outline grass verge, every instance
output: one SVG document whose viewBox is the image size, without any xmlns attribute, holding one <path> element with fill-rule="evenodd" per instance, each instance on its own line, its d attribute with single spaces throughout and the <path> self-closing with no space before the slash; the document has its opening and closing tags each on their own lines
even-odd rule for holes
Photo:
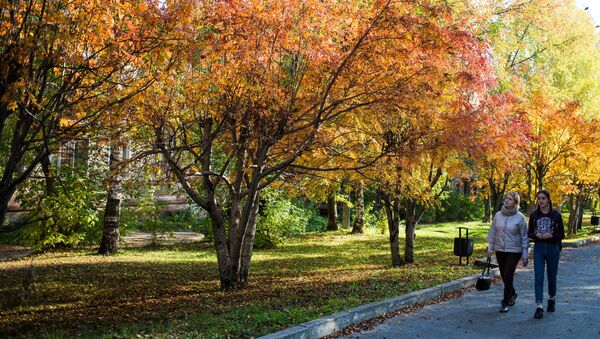
<svg viewBox="0 0 600 339">
<path fill-rule="evenodd" d="M 350 235 L 345 231 L 311 234 L 295 238 L 276 249 L 256 251 L 253 258 L 251 282 L 247 288 L 231 292 L 219 291 L 216 257 L 210 244 L 198 243 L 168 247 L 125 250 L 115 256 L 98 256 L 86 250 L 47 253 L 16 261 L 0 262 L 0 336 L 51 337 L 133 337 L 137 335 L 191 337 L 249 337 L 262 335 L 345 309 L 425 288 L 478 272 L 479 268 L 458 266 L 458 258 L 452 254 L 453 238 L 458 236 L 457 226 L 468 226 L 475 243 L 475 258 L 485 254 L 488 223 L 469 222 L 426 225 L 418 227 L 416 234 L 416 263 L 398 268 L 391 267 L 388 236 L 374 233 Z"/>
</svg>

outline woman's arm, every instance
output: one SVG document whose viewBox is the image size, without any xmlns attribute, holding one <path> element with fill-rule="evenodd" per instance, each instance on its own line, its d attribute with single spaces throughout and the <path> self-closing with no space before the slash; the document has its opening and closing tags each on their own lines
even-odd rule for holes
<svg viewBox="0 0 600 339">
<path fill-rule="evenodd" d="M 536 219 L 534 216 L 535 212 L 530 215 L 528 229 L 528 235 L 529 239 L 536 239 L 537 237 L 535 233 L 536 229 Z"/>
<path fill-rule="evenodd" d="M 528 257 L 529 241 L 529 235 L 528 228 L 525 221 L 525 218 L 523 217 L 518 226 L 520 231 L 522 248 L 522 257 Z"/>
<path fill-rule="evenodd" d="M 555 214 L 554 221 L 556 224 L 553 231 L 552 237 L 554 241 L 560 242 L 560 240 L 564 239 L 564 226 L 562 216 L 560 212 L 556 211 Z"/>
</svg>

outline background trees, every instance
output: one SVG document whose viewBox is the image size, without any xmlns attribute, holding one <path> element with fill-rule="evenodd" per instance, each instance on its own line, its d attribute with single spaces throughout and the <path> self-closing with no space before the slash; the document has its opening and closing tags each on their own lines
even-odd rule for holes
<svg viewBox="0 0 600 339">
<path fill-rule="evenodd" d="M 152 74 L 142 71 L 145 55 L 161 46 L 161 36 L 164 30 L 172 29 L 179 6 L 174 6 L 172 13 L 162 10 L 157 5 L 142 1 L 135 5 L 118 1 L 3 1 L 0 16 L 0 132 L 2 138 L 2 176 L 0 180 L 0 225 L 4 222 L 8 202 L 19 187 L 41 163 L 46 176 L 50 176 L 48 155 L 56 151 L 58 142 L 82 136 L 89 124 L 144 90 L 153 80 Z M 47 180 L 48 190 L 52 190 L 52 180 Z"/>
<path fill-rule="evenodd" d="M 414 231 L 428 211 L 441 209 L 441 198 L 448 195 L 448 181 L 467 178 L 488 203 L 487 218 L 497 210 L 507 189 L 522 192 L 531 207 L 537 189 L 549 187 L 557 199 L 568 202 L 573 232 L 585 203 L 598 190 L 597 150 L 600 58 L 598 35 L 591 22 L 571 1 L 460 1 L 451 4 L 437 0 L 350 2 L 299 1 L 218 3 L 207 1 L 68 2 L 6 1 L 0 14 L 0 155 L 4 164 L 0 190 L 0 222 L 4 219 L 7 203 L 18 188 L 31 207 L 37 199 L 55 194 L 60 177 L 51 160 L 63 144 L 81 136 L 94 141 L 96 150 L 110 148 L 94 188 L 87 177 L 73 178 L 88 185 L 77 194 L 56 195 L 74 205 L 80 197 L 94 213 L 94 230 L 103 218 L 101 254 L 117 250 L 123 163 L 136 163 L 161 155 L 164 165 L 155 175 L 207 213 L 217 256 L 222 288 L 231 289 L 247 284 L 258 222 L 274 219 L 274 205 L 304 221 L 307 217 L 293 210 L 304 201 L 329 199 L 329 212 L 337 206 L 335 195 L 356 196 L 353 234 L 362 232 L 364 224 L 387 223 L 393 266 L 415 262 Z M 275 188 L 303 187 L 305 200 L 295 199 L 293 192 Z M 132 159 L 119 159 L 123 145 L 135 147 Z M 337 229 L 338 218 L 330 212 L 329 230 Z M 401 231 L 404 225 L 404 256 L 400 256 Z M 107 196 L 105 204 L 85 194 Z M 350 212 L 345 208 L 343 225 L 348 226 Z M 60 213 L 46 209 L 46 216 Z M 274 189 L 261 197 L 262 190 Z"/>
</svg>

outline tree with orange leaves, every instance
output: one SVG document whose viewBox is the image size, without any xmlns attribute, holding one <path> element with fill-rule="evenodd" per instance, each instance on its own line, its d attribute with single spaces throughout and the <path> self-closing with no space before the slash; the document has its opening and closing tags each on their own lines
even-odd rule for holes
<svg viewBox="0 0 600 339">
<path fill-rule="evenodd" d="M 173 6 L 167 11 L 157 3 L 145 1 L 128 2 L 118 1 L 48 1 L 29 0 L 25 1 L 0 1 L 0 107 L 1 165 L 2 173 L 0 179 L 0 227 L 4 222 L 8 203 L 17 189 L 32 173 L 40 163 L 49 166 L 48 155 L 57 149 L 57 141 L 82 135 L 91 123 L 144 90 L 154 79 L 144 68 L 150 60 L 146 57 L 149 52 L 157 50 L 165 42 L 160 38 L 164 32 L 174 29 L 178 11 L 184 9 L 184 2 L 179 6 Z M 151 61 L 161 60 L 156 53 Z M 50 173 L 44 168 L 45 175 Z"/>
<path fill-rule="evenodd" d="M 374 171 L 374 178 L 380 187 L 380 193 L 384 200 L 390 237 L 392 264 L 396 266 L 414 262 L 414 235 L 415 229 L 427 207 L 433 204 L 442 192 L 449 177 L 459 172 L 462 165 L 458 157 L 477 145 L 473 141 L 475 133 L 486 123 L 483 99 L 493 84 L 491 65 L 487 56 L 489 52 L 487 45 L 479 42 L 472 24 L 454 16 L 459 14 L 446 7 L 443 20 L 455 20 L 461 24 L 450 25 L 453 30 L 446 30 L 446 25 L 441 26 L 437 34 L 443 39 L 430 41 L 432 44 L 439 43 L 446 47 L 426 51 L 429 61 L 423 73 L 411 78 L 413 92 L 407 92 L 387 108 L 393 113 L 381 121 L 387 130 L 382 134 L 382 142 L 389 151 L 389 157 L 383 160 Z M 405 236 L 404 257 L 400 256 L 398 236 L 401 219 L 405 219 Z"/>
<path fill-rule="evenodd" d="M 584 206 L 594 195 L 600 193 L 600 172 L 598 169 L 600 165 L 600 119 L 595 118 L 588 120 L 582 120 L 580 124 L 576 128 L 573 132 L 583 134 L 586 142 L 579 144 L 571 157 L 563 160 L 562 168 L 564 172 L 565 179 L 561 188 L 561 193 L 566 196 L 566 204 L 569 210 L 569 217 L 567 229 L 567 235 L 569 236 L 577 232 L 582 224 Z"/>
<path fill-rule="evenodd" d="M 450 88 L 463 82 L 475 86 L 485 70 L 479 66 L 485 64 L 486 55 L 472 34 L 450 15 L 445 5 L 423 0 L 412 2 L 377 1 L 372 3 L 343 3 L 315 1 L 219 3 L 203 3 L 196 29 L 198 36 L 189 53 L 189 64 L 183 64 L 156 90 L 165 94 L 166 101 L 159 105 L 148 107 L 147 117 L 156 130 L 157 147 L 170 165 L 173 174 L 193 201 L 208 212 L 212 225 L 222 287 L 227 289 L 239 287 L 248 282 L 260 191 L 290 171 L 300 170 L 331 169 L 329 162 L 300 161 L 303 155 L 319 153 L 319 141 L 338 140 L 336 125 L 355 114 L 388 115 L 393 102 L 401 110 L 416 114 L 412 119 L 426 119 L 418 108 L 431 106 L 427 98 L 444 96 L 439 87 Z M 463 72 L 467 67 L 477 72 Z M 469 64 L 462 70 L 458 64 Z"/>
</svg>

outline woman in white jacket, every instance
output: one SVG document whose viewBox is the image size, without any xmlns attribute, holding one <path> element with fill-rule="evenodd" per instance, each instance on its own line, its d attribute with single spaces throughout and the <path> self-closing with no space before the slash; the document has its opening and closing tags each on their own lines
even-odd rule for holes
<svg viewBox="0 0 600 339">
<path fill-rule="evenodd" d="M 500 312 L 506 312 L 509 310 L 508 306 L 514 305 L 517 295 L 513 285 L 514 275 L 518 262 L 522 259 L 524 268 L 528 263 L 528 253 L 529 245 L 528 230 L 524 215 L 518 211 L 520 200 L 518 193 L 514 192 L 510 192 L 506 197 L 501 211 L 497 212 L 492 221 L 488 236 L 488 247 L 487 256 L 490 257 L 493 249 L 495 252 L 504 286 L 504 296 L 501 305 Z"/>
</svg>

